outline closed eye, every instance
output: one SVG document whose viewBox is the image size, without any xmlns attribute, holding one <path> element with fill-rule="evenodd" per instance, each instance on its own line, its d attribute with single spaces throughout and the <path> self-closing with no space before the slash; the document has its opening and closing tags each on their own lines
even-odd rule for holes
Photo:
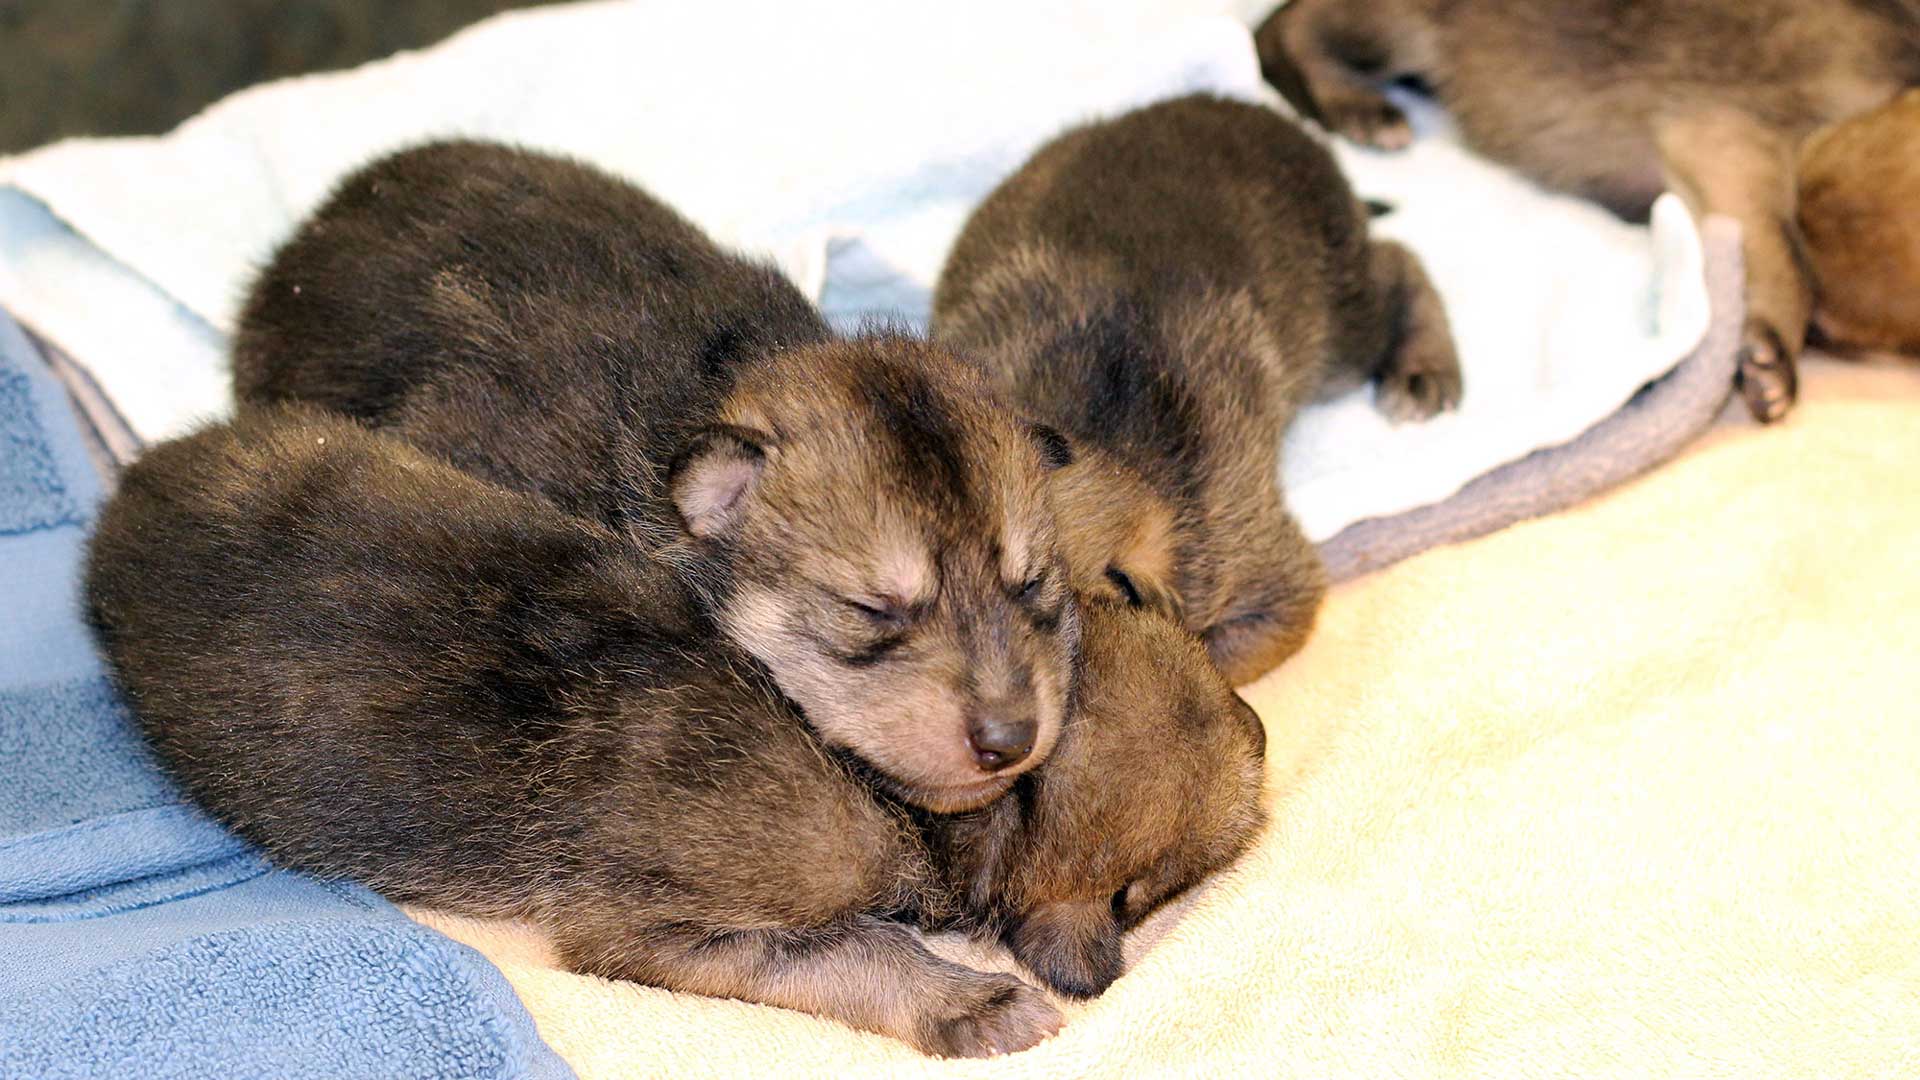
<svg viewBox="0 0 1920 1080">
<path fill-rule="evenodd" d="M 1027 579 L 1016 592 L 1015 597 L 1018 602 L 1029 603 L 1037 598 L 1046 581 L 1046 571 L 1040 571 Z"/>
<path fill-rule="evenodd" d="M 877 627 L 893 629 L 906 625 L 910 615 L 905 607 L 893 602 L 883 601 L 871 602 L 859 599 L 843 597 L 841 603 Z"/>
<path fill-rule="evenodd" d="M 1139 608 L 1144 606 L 1142 597 L 1131 578 L 1117 567 L 1109 566 L 1106 572 L 1107 580 L 1116 587 L 1131 607 Z"/>
</svg>

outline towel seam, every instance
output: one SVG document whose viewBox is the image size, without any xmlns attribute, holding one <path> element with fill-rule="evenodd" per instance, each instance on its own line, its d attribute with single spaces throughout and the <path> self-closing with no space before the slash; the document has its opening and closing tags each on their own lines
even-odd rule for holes
<svg viewBox="0 0 1920 1080">
<path fill-rule="evenodd" d="M 191 812 L 191 807 L 177 800 L 129 808 L 104 817 L 97 818 L 0 842 L 0 854 L 19 852 L 48 844 L 86 836 L 92 833 L 122 825 L 132 816 L 162 809 L 178 809 Z"/>
<path fill-rule="evenodd" d="M 229 857 L 226 861 L 252 860 L 255 864 L 249 872 L 214 883 L 153 897 L 124 906 L 102 905 L 96 909 L 75 911 L 56 915 L 15 915 L 7 913 L 4 906 L 0 906 L 0 923 L 19 925 L 41 925 L 79 922 L 122 915 L 150 908 L 207 895 L 242 885 L 274 872 L 275 866 L 250 854 Z M 93 889 L 83 889 L 58 896 L 34 899 L 31 903 L 38 905 L 51 905 Z M 218 859 L 168 872 L 181 873 L 211 865 Z M 135 884 L 161 875 L 150 875 L 115 884 L 121 887 Z"/>
</svg>

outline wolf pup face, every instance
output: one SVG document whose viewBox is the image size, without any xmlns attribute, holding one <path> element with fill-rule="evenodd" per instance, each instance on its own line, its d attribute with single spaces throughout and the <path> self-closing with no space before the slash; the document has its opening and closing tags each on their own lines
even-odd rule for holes
<svg viewBox="0 0 1920 1080">
<path fill-rule="evenodd" d="M 670 484 L 696 560 L 713 573 L 717 619 L 730 636 L 763 663 L 824 739 L 858 754 L 903 799 L 940 813 L 988 804 L 1050 753 L 1062 724 L 1079 633 L 1078 610 L 1057 547 L 1048 483 L 1051 447 L 991 398 L 978 375 L 943 350 L 907 338 L 877 337 L 794 349 L 746 372 L 721 410 L 722 424 L 702 432 L 674 464 Z"/>
<path fill-rule="evenodd" d="M 1002 938 L 1020 961 L 1054 990 L 1082 998 L 1100 993 L 1122 973 L 1121 935 L 1171 898 L 1232 861 L 1249 847 L 1262 822 L 1265 734 L 1260 721 L 1213 666 L 1203 645 L 1189 632 L 1159 613 L 1097 600 L 1086 604 L 1081 698 L 1073 720 L 1047 768 L 1030 779 L 1034 792 L 998 888 L 1003 909 Z"/>
</svg>

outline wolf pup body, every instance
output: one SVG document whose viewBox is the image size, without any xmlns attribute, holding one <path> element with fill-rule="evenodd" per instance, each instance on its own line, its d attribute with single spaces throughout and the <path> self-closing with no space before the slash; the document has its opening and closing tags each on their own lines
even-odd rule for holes
<svg viewBox="0 0 1920 1080">
<path fill-rule="evenodd" d="M 1262 729 L 1182 628 L 1155 614 L 1090 603 L 1082 705 L 1046 767 L 1021 778 L 1022 793 L 971 815 L 927 816 L 878 793 L 791 710 L 755 663 L 727 644 L 677 574 L 608 529 L 446 466 L 403 442 L 317 410 L 269 408 L 154 449 L 128 469 L 91 542 L 86 585 L 90 617 L 133 712 L 164 763 L 196 801 L 289 867 L 363 882 L 396 900 L 474 916 L 530 919 L 551 935 L 572 970 L 810 1011 L 947 1056 L 1021 1050 L 1058 1028 L 1058 1013 L 1030 984 L 936 959 L 902 921 L 1001 938 L 1040 979 L 1068 994 L 1096 994 L 1118 976 L 1121 931 L 1246 848 L 1260 820 Z"/>
<path fill-rule="evenodd" d="M 942 273 L 935 296 L 934 337 L 978 359 L 1005 396 L 1069 437 L 1080 457 L 1056 477 L 1061 528 L 1074 572 L 1084 585 L 1106 578 L 1127 598 L 1180 611 L 1231 680 L 1248 682 L 1298 650 L 1312 625 L 1324 587 L 1318 556 L 1284 507 L 1276 466 L 1281 435 L 1302 403 L 1372 379 L 1380 408 L 1400 419 L 1426 418 L 1458 402 L 1462 382 L 1443 308 L 1417 261 L 1404 247 L 1368 239 L 1367 216 L 1324 148 L 1273 110 L 1207 97 L 1187 97 L 1069 132 L 1047 145 L 989 196 L 967 223 Z"/>
<path fill-rule="evenodd" d="M 236 333 L 235 384 L 241 402 L 311 401 L 398 434 L 443 460 L 606 525 L 684 567 L 727 635 L 760 661 L 830 744 L 855 750 L 919 806 L 956 811 L 986 804 L 1047 755 L 1061 726 L 1079 619 L 1056 549 L 1044 444 L 993 401 L 977 373 L 938 347 L 898 336 L 834 339 L 811 304 L 775 269 L 725 253 L 690 223 L 635 186 L 578 163 L 485 143 L 438 143 L 392 155 L 351 176 L 276 255 L 255 284 Z"/>
<path fill-rule="evenodd" d="M 1776 420 L 1790 408 L 1796 393 L 1795 361 L 1806 336 L 1813 293 L 1794 220 L 1795 148 L 1814 128 L 1878 105 L 1920 80 L 1920 4 L 1905 0 L 1294 0 L 1272 13 L 1256 34 L 1263 72 L 1295 104 L 1344 136 L 1392 150 L 1412 138 L 1406 117 L 1382 92 L 1392 82 L 1413 83 L 1428 90 L 1452 113 L 1467 144 L 1552 188 L 1591 198 L 1630 219 L 1644 220 L 1655 197 L 1670 185 L 1700 211 L 1732 215 L 1742 223 L 1749 315 L 1740 356 L 1741 390 L 1753 415 Z"/>
<path fill-rule="evenodd" d="M 1816 286 L 1815 325 L 1824 343 L 1837 348 L 1899 351 L 1920 357 L 1920 210 L 1920 90 L 1914 88 L 1887 105 L 1820 130 L 1803 145 L 1799 163 L 1799 220 Z"/>
</svg>

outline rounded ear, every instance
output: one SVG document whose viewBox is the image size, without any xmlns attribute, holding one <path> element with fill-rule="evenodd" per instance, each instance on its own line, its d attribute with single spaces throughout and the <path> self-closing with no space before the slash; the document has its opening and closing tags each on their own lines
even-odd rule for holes
<svg viewBox="0 0 1920 1080">
<path fill-rule="evenodd" d="M 1127 570 L 1115 563 L 1109 565 L 1105 573 L 1106 580 L 1129 606 L 1158 612 L 1177 622 L 1184 622 L 1184 606 L 1177 592 L 1158 577 L 1142 569 Z"/>
<path fill-rule="evenodd" d="M 1029 435 L 1039 448 L 1043 459 L 1048 469 L 1057 470 L 1072 464 L 1077 458 L 1069 440 L 1057 430 L 1049 426 L 1037 423 L 1027 423 L 1025 427 Z"/>
<path fill-rule="evenodd" d="M 668 482 L 671 497 L 689 534 L 704 539 L 726 534 L 735 524 L 763 473 L 769 436 L 756 430 L 729 425 L 715 425 L 700 430 L 669 467 Z"/>
<path fill-rule="evenodd" d="M 1264 761 L 1267 738 L 1265 727 L 1256 710 L 1235 692 L 1231 695 L 1231 705 L 1251 739 L 1257 759 Z"/>
<path fill-rule="evenodd" d="M 1101 993 L 1122 974 L 1123 963 L 1120 927 L 1107 900 L 1061 902 L 1045 905 L 1021 917 L 1004 938 L 1015 957 L 1049 987 L 1070 997 L 1087 998 Z"/>
</svg>

